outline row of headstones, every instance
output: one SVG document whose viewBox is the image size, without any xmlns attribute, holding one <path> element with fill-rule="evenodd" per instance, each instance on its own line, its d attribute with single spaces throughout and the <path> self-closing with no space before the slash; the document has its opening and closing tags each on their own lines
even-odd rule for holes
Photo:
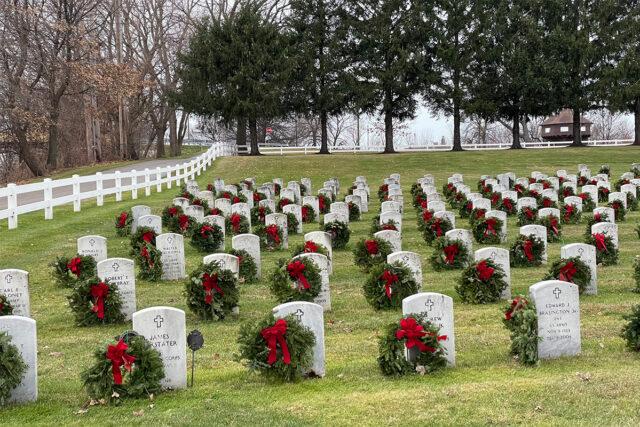
<svg viewBox="0 0 640 427">
<path fill-rule="evenodd" d="M 578 287 L 571 283 L 553 280 L 537 283 L 529 288 L 529 294 L 536 307 L 539 339 L 538 356 L 542 359 L 576 355 L 581 351 L 580 313 Z M 133 314 L 133 331 L 145 337 L 161 355 L 165 374 L 162 385 L 166 389 L 179 389 L 187 387 L 187 353 L 185 312 L 174 307 L 149 307 Z M 0 316 L 0 331 L 7 332 L 28 367 L 20 385 L 12 391 L 9 401 L 17 403 L 35 401 L 38 395 L 37 356 L 37 329 L 35 320 L 19 316 Z M 449 365 L 454 366 L 456 358 L 453 301 L 451 297 L 439 293 L 425 292 L 406 297 L 402 303 L 403 315 L 424 314 L 428 320 L 440 327 L 440 333 L 447 336 L 443 343 Z M 315 337 L 312 363 L 307 370 L 315 376 L 325 377 L 324 309 L 319 305 L 309 302 L 296 301 L 279 305 L 273 309 L 274 317 L 281 318 L 292 315 L 313 332 Z"/>
</svg>

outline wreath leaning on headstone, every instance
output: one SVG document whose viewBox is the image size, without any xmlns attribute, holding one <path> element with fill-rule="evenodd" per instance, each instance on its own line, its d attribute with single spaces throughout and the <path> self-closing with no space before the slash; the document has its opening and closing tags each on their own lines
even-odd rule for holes
<svg viewBox="0 0 640 427">
<path fill-rule="evenodd" d="M 458 212 L 460 217 L 463 218 L 469 218 L 473 209 L 473 202 L 469 200 L 468 199 L 465 203 L 461 203 L 459 206 Z"/>
<path fill-rule="evenodd" d="M 561 212 L 562 222 L 565 224 L 578 224 L 581 219 L 581 212 L 575 205 L 571 204 L 567 204 L 563 203 L 561 206 Z"/>
<path fill-rule="evenodd" d="M 317 198 L 318 198 L 319 209 L 321 214 L 325 214 L 329 212 L 331 201 L 326 195 L 322 194 L 318 194 Z"/>
<path fill-rule="evenodd" d="M 640 305 L 634 305 L 631 310 L 631 313 L 623 316 L 623 319 L 627 321 L 619 335 L 625 340 L 627 348 L 631 351 L 640 352 Z"/>
<path fill-rule="evenodd" d="M 596 263 L 604 266 L 615 265 L 618 263 L 619 251 L 615 246 L 612 238 L 604 233 L 598 233 L 587 236 L 585 243 L 590 244 L 596 247 Z"/>
<path fill-rule="evenodd" d="M 73 289 L 71 293 L 68 297 L 69 305 L 75 317 L 75 324 L 78 326 L 88 326 L 106 324 L 111 324 L 124 322 L 125 317 L 121 311 L 122 303 L 121 297 L 117 286 L 108 281 L 103 281 L 94 276 L 93 278 L 80 282 Z"/>
<path fill-rule="evenodd" d="M 328 248 L 321 244 L 311 241 L 307 241 L 295 247 L 292 251 L 292 257 L 305 253 L 318 253 L 326 256 L 330 260 Z"/>
<path fill-rule="evenodd" d="M 13 307 L 4 294 L 0 293 L 0 316 L 5 316 L 14 314 L 13 313 Z"/>
<path fill-rule="evenodd" d="M 10 397 L 13 390 L 22 382 L 22 378 L 26 371 L 27 367 L 17 347 L 11 342 L 11 338 L 7 332 L 0 331 L 0 407 L 4 405 Z"/>
<path fill-rule="evenodd" d="M 401 307 L 403 299 L 418 292 L 419 286 L 415 281 L 412 272 L 405 266 L 398 262 L 391 264 L 385 262 L 371 268 L 369 275 L 363 286 L 364 295 L 368 303 L 376 310 L 389 309 Z"/>
<path fill-rule="evenodd" d="M 543 260 L 543 254 L 545 246 L 543 241 L 537 237 L 532 235 L 519 235 L 510 249 L 510 263 L 511 267 L 535 267 L 541 265 Z"/>
<path fill-rule="evenodd" d="M 393 252 L 393 249 L 388 241 L 374 237 L 363 239 L 357 242 L 353 251 L 354 257 L 354 263 L 365 271 L 367 271 L 374 266 L 386 262 L 387 256 Z"/>
<path fill-rule="evenodd" d="M 592 235 L 591 228 L 593 224 L 604 222 L 609 222 L 609 215 L 606 213 L 602 212 L 598 212 L 593 214 L 593 216 L 587 218 L 585 232 L 585 237 L 588 238 Z"/>
<path fill-rule="evenodd" d="M 222 320 L 230 314 L 238 306 L 239 298 L 239 290 L 237 286 L 236 279 L 232 271 L 220 267 L 219 263 L 214 261 L 206 264 L 202 264 L 189 275 L 185 288 L 186 303 L 190 310 L 202 320 Z"/>
<path fill-rule="evenodd" d="M 54 277 L 58 285 L 64 287 L 73 287 L 77 282 L 86 280 L 96 275 L 96 264 L 95 259 L 89 256 L 77 255 L 71 258 L 65 257 L 60 257 L 52 264 Z"/>
<path fill-rule="evenodd" d="M 136 398 L 154 395 L 162 391 L 161 381 L 165 376 L 164 368 L 160 353 L 144 337 L 133 332 L 128 332 L 112 341 L 97 348 L 94 353 L 95 363 L 81 373 L 81 380 L 88 395 L 93 399 L 117 404 L 121 399 L 130 398 Z"/>
<path fill-rule="evenodd" d="M 288 233 L 289 235 L 298 234 L 298 230 L 299 222 L 295 214 L 291 212 L 287 212 L 289 213 L 286 213 L 287 219 L 287 225 Z"/>
<path fill-rule="evenodd" d="M 277 211 L 279 212 L 283 212 L 283 207 L 292 204 L 294 204 L 294 201 L 290 199 L 285 197 L 286 198 L 281 198 L 278 202 L 277 207 Z"/>
<path fill-rule="evenodd" d="M 446 217 L 432 217 L 429 221 L 425 222 L 422 232 L 423 237 L 427 244 L 432 245 L 434 241 L 440 238 L 444 237 L 447 231 L 453 230 L 453 226 L 450 220 Z"/>
<path fill-rule="evenodd" d="M 590 193 L 583 192 L 578 194 L 578 197 L 580 197 L 582 201 L 582 207 L 583 212 L 590 212 L 594 210 L 596 206 L 596 205 L 590 194 Z"/>
<path fill-rule="evenodd" d="M 239 261 L 239 279 L 240 283 L 252 283 L 257 281 L 257 266 L 254 258 L 247 251 L 238 249 L 234 249 L 228 252 L 231 254 L 238 257 Z"/>
<path fill-rule="evenodd" d="M 485 304 L 495 302 L 499 300 L 502 292 L 509 286 L 505 280 L 505 273 L 503 269 L 491 259 L 485 259 L 473 264 L 464 270 L 458 282 L 455 286 L 455 289 L 460 296 L 463 302 L 473 304 Z"/>
<path fill-rule="evenodd" d="M 538 209 L 533 207 L 525 206 L 517 212 L 517 222 L 519 226 L 522 226 L 536 224 L 537 220 L 538 213 Z"/>
<path fill-rule="evenodd" d="M 319 294 L 321 290 L 322 282 L 319 268 L 312 259 L 305 258 L 300 258 L 296 259 L 280 259 L 268 279 L 269 287 L 271 292 L 276 298 L 278 302 L 283 303 L 293 301 L 313 301 Z"/>
<path fill-rule="evenodd" d="M 278 250 L 282 248 L 283 244 L 283 231 L 280 227 L 275 224 L 271 224 L 267 226 L 263 225 L 259 225 L 254 228 L 254 233 L 259 236 L 260 240 L 260 245 L 261 249 L 271 251 Z"/>
<path fill-rule="evenodd" d="M 116 232 L 117 236 L 123 237 L 129 235 L 131 231 L 131 225 L 133 221 L 133 216 L 130 210 L 126 211 L 123 211 L 118 214 L 115 219 L 115 224 Z"/>
<path fill-rule="evenodd" d="M 216 224 L 203 223 L 197 224 L 191 237 L 191 245 L 201 252 L 206 252 L 210 253 L 219 249 L 224 240 L 224 236 L 221 227 Z"/>
<path fill-rule="evenodd" d="M 183 213 L 184 214 L 178 214 L 170 218 L 168 222 L 167 227 L 169 231 L 174 233 L 181 234 L 184 236 L 189 236 L 192 234 L 193 230 L 197 223 L 195 219 L 192 217 Z"/>
<path fill-rule="evenodd" d="M 398 376 L 413 373 L 428 374 L 443 368 L 447 365 L 446 351 L 441 342 L 448 338 L 440 333 L 440 328 L 435 324 L 431 322 L 422 314 L 412 314 L 403 318 L 398 322 L 394 322 L 387 325 L 378 341 L 379 355 L 377 361 L 383 374 L 389 376 Z M 411 361 L 407 360 L 406 353 L 412 355 Z"/>
<path fill-rule="evenodd" d="M 173 225 L 172 223 L 180 216 L 185 214 L 181 206 L 173 205 L 172 206 L 168 206 L 164 208 L 161 214 L 162 222 L 163 226 L 171 230 Z"/>
<path fill-rule="evenodd" d="M 349 221 L 359 221 L 361 213 L 360 214 L 360 209 L 356 203 L 352 202 L 348 202 L 349 216 Z"/>
<path fill-rule="evenodd" d="M 194 197 L 192 201 L 191 200 L 191 205 L 199 206 L 203 207 L 204 212 L 208 212 L 210 209 L 210 207 L 207 201 L 198 197 Z"/>
<path fill-rule="evenodd" d="M 536 309 L 533 303 L 528 301 L 524 296 L 516 296 L 504 309 L 503 325 L 510 331 L 511 346 L 510 352 L 517 361 L 525 365 L 535 365 L 538 361 L 538 344 L 539 340 L 537 326 L 537 314 Z"/>
<path fill-rule="evenodd" d="M 514 201 L 509 198 L 502 198 L 498 204 L 498 209 L 504 212 L 509 216 L 515 215 L 517 213 L 516 204 Z"/>
<path fill-rule="evenodd" d="M 473 208 L 469 215 L 469 223 L 472 229 L 474 227 L 476 223 L 484 219 L 487 211 L 486 209 L 478 208 Z"/>
<path fill-rule="evenodd" d="M 467 248 L 461 240 L 456 239 L 452 239 L 445 237 L 441 237 L 436 240 L 434 244 L 434 250 L 430 258 L 431 264 L 436 271 L 456 269 L 462 269 L 468 267 L 470 254 Z"/>
<path fill-rule="evenodd" d="M 232 213 L 229 217 L 226 222 L 226 228 L 227 233 L 234 235 L 244 234 L 250 232 L 250 226 L 249 221 L 246 216 L 238 213 Z"/>
<path fill-rule="evenodd" d="M 345 248 L 349 241 L 351 232 L 350 231 L 348 224 L 340 221 L 334 221 L 324 224 L 323 230 L 331 235 L 332 248 L 336 249 L 340 249 Z"/>
<path fill-rule="evenodd" d="M 490 217 L 486 217 L 481 220 L 478 220 L 473 227 L 472 232 L 476 242 L 483 244 L 497 244 L 501 242 L 501 237 L 503 221 L 497 218 Z"/>
<path fill-rule="evenodd" d="M 255 371 L 271 379 L 292 382 L 305 376 L 309 367 L 313 364 L 313 348 L 315 344 L 315 335 L 310 329 L 306 327 L 292 314 L 282 319 L 276 319 L 272 314 L 263 319 L 255 323 L 247 323 L 241 326 L 238 338 L 239 352 L 236 356 L 236 360 L 248 367 L 250 371 Z"/>
<path fill-rule="evenodd" d="M 591 281 L 591 272 L 589 267 L 578 257 L 572 257 L 556 260 L 551 266 L 548 273 L 543 280 L 558 280 L 573 283 L 577 285 L 579 289 L 579 293 L 582 294 Z"/>
<path fill-rule="evenodd" d="M 560 241 L 562 235 L 562 231 L 560 219 L 554 215 L 549 215 L 538 220 L 539 224 L 545 226 L 547 230 L 547 241 L 550 243 L 554 243 Z"/>
<path fill-rule="evenodd" d="M 257 205 L 252 208 L 250 212 L 251 218 L 251 223 L 255 225 L 264 224 L 265 222 L 266 215 L 273 213 L 270 207 L 262 205 L 263 206 Z"/>
<path fill-rule="evenodd" d="M 160 281 L 162 274 L 162 269 L 161 252 L 155 246 L 147 242 L 145 242 L 133 256 L 136 263 L 139 267 L 139 271 L 138 278 L 153 282 Z"/>
<path fill-rule="evenodd" d="M 621 222 L 625 220 L 626 214 L 626 209 L 623 203 L 619 200 L 613 200 L 606 205 L 614 210 L 615 217 L 615 221 L 617 222 Z"/>
<path fill-rule="evenodd" d="M 301 209 L 302 217 L 302 222 L 306 224 L 312 223 L 315 222 L 316 214 L 315 210 L 312 206 L 308 204 L 304 204 Z"/>
<path fill-rule="evenodd" d="M 131 249 L 130 253 L 134 256 L 140 251 L 140 248 L 146 244 L 150 244 L 155 246 L 156 242 L 157 233 L 152 228 L 148 227 L 138 227 L 135 232 L 132 236 L 130 240 L 131 245 Z"/>
</svg>

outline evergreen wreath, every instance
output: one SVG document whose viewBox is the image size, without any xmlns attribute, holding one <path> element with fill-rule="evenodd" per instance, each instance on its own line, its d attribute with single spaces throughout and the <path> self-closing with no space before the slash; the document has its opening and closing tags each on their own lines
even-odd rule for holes
<svg viewBox="0 0 640 427">
<path fill-rule="evenodd" d="M 210 209 L 209 210 L 208 215 L 212 215 L 225 216 L 221 209 L 214 207 Z"/>
<path fill-rule="evenodd" d="M 339 221 L 333 221 L 325 224 L 322 229 L 326 232 L 328 232 L 331 236 L 332 247 L 335 249 L 344 249 L 349 241 L 351 232 L 347 224 L 343 222 Z"/>
<path fill-rule="evenodd" d="M 262 193 L 257 191 L 253 191 L 253 196 L 252 194 L 253 201 L 255 206 L 257 206 L 261 200 L 265 200 L 267 198 L 265 194 Z"/>
<path fill-rule="evenodd" d="M 11 336 L 6 332 L 0 330 L 0 407 L 4 406 L 10 397 L 13 390 L 20 385 L 23 377 L 27 370 L 27 366 L 22 357 L 17 347 L 11 341 Z"/>
<path fill-rule="evenodd" d="M 146 243 L 148 243 L 154 246 L 156 245 L 156 240 L 157 234 L 153 228 L 147 227 L 138 227 L 136 231 L 132 236 L 130 240 L 131 245 L 131 249 L 130 253 L 134 256 L 139 253 L 141 247 Z"/>
<path fill-rule="evenodd" d="M 247 198 L 242 194 L 234 195 L 233 193 L 226 191 L 225 191 L 218 194 L 217 198 L 224 198 L 228 200 L 233 204 L 240 203 L 245 203 L 247 202 Z"/>
<path fill-rule="evenodd" d="M 543 241 L 537 237 L 532 235 L 526 236 L 520 234 L 510 249 L 510 263 L 511 267 L 532 267 L 541 266 L 543 259 L 543 254 L 545 246 Z"/>
<path fill-rule="evenodd" d="M 448 199 L 452 197 L 457 191 L 456 187 L 455 187 L 454 183 L 448 183 L 443 185 L 442 190 L 442 194 Z"/>
<path fill-rule="evenodd" d="M 385 262 L 372 267 L 368 277 L 363 286 L 364 295 L 368 303 L 376 310 L 383 310 L 397 308 L 401 307 L 403 299 L 418 292 L 420 287 L 415 281 L 412 272 L 405 266 L 399 262 L 391 264 Z"/>
<path fill-rule="evenodd" d="M 541 204 L 542 207 L 545 208 L 558 208 L 558 203 L 554 200 L 549 197 L 545 196 L 546 197 L 542 197 Z"/>
<path fill-rule="evenodd" d="M 615 217 L 615 221 L 618 222 L 622 222 L 625 220 L 626 214 L 626 209 L 624 206 L 623 202 L 622 202 L 618 200 L 613 200 L 606 205 L 614 210 Z"/>
<path fill-rule="evenodd" d="M 627 348 L 631 351 L 640 352 L 640 305 L 634 305 L 631 309 L 631 313 L 623 316 L 623 319 L 627 321 L 619 335 L 625 340 Z"/>
<path fill-rule="evenodd" d="M 501 196 L 500 193 L 494 192 L 493 192 L 488 195 L 488 197 L 491 202 L 491 206 L 496 210 L 501 200 Z"/>
<path fill-rule="evenodd" d="M 629 171 L 633 173 L 635 178 L 640 178 L 640 165 L 636 164 L 634 164 Z"/>
<path fill-rule="evenodd" d="M 231 270 L 221 268 L 218 262 L 214 261 L 206 264 L 202 264 L 190 274 L 186 284 L 184 293 L 188 308 L 199 318 L 203 320 L 222 320 L 228 316 L 238 305 L 240 292 L 237 286 L 235 275 Z"/>
<path fill-rule="evenodd" d="M 197 224 L 191 237 L 191 245 L 201 252 L 205 252 L 210 253 L 218 250 L 224 241 L 224 236 L 221 227 L 216 224 L 203 223 Z"/>
<path fill-rule="evenodd" d="M 556 260 L 551 266 L 548 273 L 543 280 L 558 280 L 573 283 L 577 285 L 581 295 L 590 283 L 591 279 L 591 272 L 589 267 L 578 257 L 572 257 Z"/>
<path fill-rule="evenodd" d="M 194 197 L 192 201 L 191 200 L 191 205 L 204 207 L 203 208 L 204 212 L 208 212 L 210 208 L 208 202 L 205 200 L 198 197 Z"/>
<path fill-rule="evenodd" d="M 464 193 L 458 192 L 452 198 L 448 200 L 452 209 L 455 210 L 459 210 L 462 206 L 468 202 L 466 195 Z M 426 208 L 426 206 L 423 207 Z"/>
<path fill-rule="evenodd" d="M 14 314 L 13 313 L 13 307 L 4 294 L 0 293 L 0 316 L 5 316 Z"/>
<path fill-rule="evenodd" d="M 480 221 L 484 219 L 486 214 L 486 209 L 477 208 L 473 208 L 469 216 L 469 223 L 472 229 L 479 221 Z"/>
<path fill-rule="evenodd" d="M 563 201 L 566 197 L 575 196 L 575 192 L 573 188 L 574 187 L 562 187 L 559 191 L 559 198 Z"/>
<path fill-rule="evenodd" d="M 154 395 L 162 391 L 161 381 L 165 376 L 163 363 L 160 353 L 142 336 L 132 332 L 128 332 L 116 338 L 115 342 L 110 342 L 97 348 L 94 352 L 95 363 L 80 374 L 84 389 L 91 398 L 117 404 L 121 399 L 146 397 Z"/>
<path fill-rule="evenodd" d="M 299 222 L 295 214 L 291 212 L 287 212 L 289 213 L 286 213 L 287 217 L 287 224 L 288 234 L 290 235 L 294 234 L 298 234 L 298 230 Z"/>
<path fill-rule="evenodd" d="M 602 213 L 598 212 L 599 213 L 594 213 L 591 217 L 587 217 L 587 222 L 585 232 L 585 237 L 587 238 L 592 235 L 591 231 L 591 228 L 594 224 L 604 222 L 608 222 L 609 218 L 607 213 L 603 212 Z"/>
<path fill-rule="evenodd" d="M 379 231 L 388 230 L 399 231 L 398 227 L 398 223 L 394 220 L 390 219 L 380 225 L 379 220 L 379 214 L 374 219 L 370 232 L 372 235 Z"/>
<path fill-rule="evenodd" d="M 582 201 L 582 204 L 583 212 L 589 212 L 593 211 L 596 207 L 596 205 L 594 201 L 591 197 L 590 193 L 583 192 L 578 194 L 578 197 L 580 197 Z"/>
<path fill-rule="evenodd" d="M 640 255 L 636 255 L 634 259 L 633 268 L 634 266 L 634 277 L 635 287 L 632 292 L 639 293 L 640 293 Z"/>
<path fill-rule="evenodd" d="M 608 188 L 604 187 L 598 187 L 598 201 L 601 202 L 608 202 L 608 196 L 610 192 L 610 191 Z"/>
<path fill-rule="evenodd" d="M 518 197 L 525 197 L 528 191 L 526 187 L 524 185 L 520 184 L 515 184 L 513 188 L 517 193 Z"/>
<path fill-rule="evenodd" d="M 365 271 L 367 271 L 374 266 L 386 262 L 387 256 L 393 252 L 393 250 L 388 242 L 382 239 L 374 237 L 363 239 L 357 242 L 353 251 L 354 257 L 354 263 Z"/>
<path fill-rule="evenodd" d="M 614 187 L 618 192 L 621 191 L 621 187 L 624 185 L 629 184 L 632 182 L 628 179 L 620 178 L 614 183 Z"/>
<path fill-rule="evenodd" d="M 417 209 L 421 209 L 422 207 L 428 203 L 427 195 L 420 189 L 417 193 L 412 193 L 413 197 L 413 201 L 412 203 L 413 207 Z"/>
<path fill-rule="evenodd" d="M 252 208 L 250 212 L 251 218 L 251 223 L 255 225 L 260 224 L 264 224 L 265 222 L 266 215 L 273 213 L 270 207 L 257 205 Z"/>
<path fill-rule="evenodd" d="M 283 207 L 294 203 L 295 202 L 288 198 L 281 198 L 278 202 L 277 207 L 277 211 L 279 212 L 283 212 Z"/>
<path fill-rule="evenodd" d="M 431 246 L 436 239 L 444 237 L 446 232 L 452 230 L 453 226 L 450 220 L 446 217 L 432 217 L 432 219 L 425 223 L 422 233 L 424 240 Z"/>
<path fill-rule="evenodd" d="M 434 210 L 423 209 L 418 213 L 417 220 L 417 227 L 420 232 L 424 232 L 427 223 L 433 219 L 434 215 Z"/>
<path fill-rule="evenodd" d="M 476 242 L 483 244 L 499 244 L 501 240 L 503 221 L 497 218 L 492 217 L 490 218 L 486 217 L 481 220 L 477 221 L 474 226 L 472 232 Z"/>
<path fill-rule="evenodd" d="M 467 202 L 461 204 L 458 212 L 460 217 L 463 218 L 469 218 L 473 209 L 473 202 L 471 201 L 465 201 Z"/>
<path fill-rule="evenodd" d="M 596 263 L 604 266 L 615 265 L 618 263 L 619 251 L 614 245 L 612 238 L 602 233 L 590 234 L 586 239 L 586 243 L 596 247 Z"/>
<path fill-rule="evenodd" d="M 117 236 L 124 237 L 129 235 L 131 231 L 131 225 L 133 222 L 133 216 L 130 210 L 126 210 L 128 211 L 123 211 L 118 214 L 115 219 L 115 224 L 116 232 Z"/>
<path fill-rule="evenodd" d="M 302 213 L 302 220 L 304 224 L 307 224 L 315 222 L 316 214 L 315 210 L 312 206 L 308 204 L 304 204 L 301 209 Z"/>
<path fill-rule="evenodd" d="M 168 206 L 164 208 L 161 215 L 162 221 L 163 226 L 170 229 L 174 220 L 179 216 L 185 214 L 181 206 L 171 205 L 173 206 Z"/>
<path fill-rule="evenodd" d="M 139 268 L 138 278 L 152 282 L 156 282 L 160 280 L 162 276 L 162 268 L 161 253 L 152 243 L 145 242 L 133 256 L 135 261 Z"/>
<path fill-rule="evenodd" d="M 510 353 L 516 360 L 525 365 L 535 365 L 538 361 L 538 343 L 541 339 L 538 337 L 537 322 L 537 312 L 534 304 L 530 302 L 523 296 L 516 296 L 504 309 L 503 325 L 510 331 L 511 344 Z"/>
<path fill-rule="evenodd" d="M 257 281 L 257 266 L 254 258 L 247 251 L 243 250 L 233 249 L 229 253 L 238 257 L 239 261 L 239 273 L 240 283 L 252 283 Z"/>
<path fill-rule="evenodd" d="M 184 198 L 189 200 L 190 203 L 192 201 L 195 196 L 194 194 L 188 191 L 187 192 L 186 186 L 183 185 L 181 188 L 180 193 L 179 193 L 175 196 L 179 198 Z"/>
<path fill-rule="evenodd" d="M 517 222 L 519 226 L 531 225 L 536 223 L 538 219 L 538 210 L 539 209 L 527 206 L 525 206 L 517 212 Z"/>
<path fill-rule="evenodd" d="M 359 221 L 360 219 L 360 215 L 361 215 L 359 207 L 353 202 L 348 202 L 349 216 L 349 221 Z"/>
<path fill-rule="evenodd" d="M 125 315 L 121 312 L 122 302 L 118 286 L 108 281 L 102 281 L 96 277 L 87 280 L 79 282 L 73 289 L 71 293 L 68 297 L 69 305 L 75 317 L 75 324 L 78 326 L 89 326 L 107 324 L 122 323 L 125 319 Z"/>
<path fill-rule="evenodd" d="M 610 166 L 606 164 L 603 165 L 602 164 L 599 170 L 600 175 L 601 174 L 605 174 L 610 177 Z"/>
<path fill-rule="evenodd" d="M 430 258 L 431 264 L 436 271 L 458 269 L 466 268 L 469 264 L 470 255 L 468 250 L 462 241 L 457 239 L 451 239 L 446 237 L 442 237 L 435 240 L 434 249 Z"/>
<path fill-rule="evenodd" d="M 440 334 L 440 328 L 435 324 L 429 321 L 424 314 L 413 314 L 402 318 L 399 322 L 394 322 L 386 326 L 378 341 L 379 355 L 377 360 L 382 373 L 388 376 L 398 376 L 413 373 L 428 374 L 443 368 L 447 365 L 446 351 L 441 342 L 447 340 L 446 336 Z M 415 355 L 415 359 L 411 361 L 407 360 L 405 355 L 408 350 Z"/>
<path fill-rule="evenodd" d="M 59 286 L 68 288 L 74 286 L 77 282 L 86 280 L 96 275 L 97 271 L 95 259 L 89 256 L 77 255 L 71 258 L 65 257 L 59 257 L 56 261 L 52 263 L 54 278 Z"/>
<path fill-rule="evenodd" d="M 298 255 L 306 253 L 318 253 L 326 256 L 330 260 L 329 252 L 327 248 L 323 245 L 312 241 L 307 241 L 295 247 L 292 251 L 292 257 L 298 256 Z"/>
<path fill-rule="evenodd" d="M 313 361 L 313 348 L 315 344 L 315 335 L 310 329 L 306 327 L 293 315 L 286 316 L 285 318 L 276 320 L 272 314 L 255 323 L 246 323 L 241 326 L 238 338 L 239 352 L 235 360 L 243 363 L 251 372 L 257 372 L 271 379 L 290 382 L 300 379 L 306 375 Z"/>
<path fill-rule="evenodd" d="M 249 220 L 244 215 L 237 213 L 232 213 L 226 221 L 225 224 L 227 233 L 234 235 L 244 234 L 250 232 L 250 227 Z"/>
<path fill-rule="evenodd" d="M 527 190 L 525 196 L 527 197 L 531 197 L 535 199 L 538 205 L 540 205 L 542 200 L 541 199 L 541 195 L 538 191 L 534 190 Z"/>
<path fill-rule="evenodd" d="M 279 197 L 280 195 L 281 189 L 281 185 L 278 183 L 273 182 L 274 192 L 275 196 Z"/>
<path fill-rule="evenodd" d="M 565 224 L 578 224 L 581 219 L 581 211 L 577 207 L 572 204 L 567 204 L 563 203 L 561 206 L 561 212 L 562 222 Z"/>
<path fill-rule="evenodd" d="M 498 205 L 498 209 L 504 212 L 509 216 L 515 215 L 517 213 L 516 204 L 514 201 L 508 198 L 502 198 Z"/>
<path fill-rule="evenodd" d="M 545 226 L 547 230 L 547 241 L 550 243 L 554 243 L 560 241 L 562 234 L 561 221 L 554 215 L 550 215 L 543 218 L 538 219 L 539 224 Z"/>
<path fill-rule="evenodd" d="M 314 261 L 308 258 L 300 258 L 295 260 L 291 259 L 280 259 L 268 279 L 270 291 L 279 303 L 284 303 L 292 301 L 313 301 L 319 294 L 321 290 L 322 282 L 319 268 Z"/>
<path fill-rule="evenodd" d="M 377 193 L 379 201 L 382 202 L 388 199 L 388 184 L 384 184 L 380 186 Z"/>
<path fill-rule="evenodd" d="M 638 200 L 632 193 L 628 192 L 626 193 L 627 203 L 627 210 L 630 211 L 634 211 L 638 210 Z"/>
<path fill-rule="evenodd" d="M 317 198 L 318 198 L 319 209 L 321 214 L 325 214 L 329 212 L 331 201 L 326 195 L 322 194 L 318 194 Z"/>
<path fill-rule="evenodd" d="M 254 230 L 255 234 L 259 236 L 260 240 L 260 245 L 261 249 L 266 250 L 272 251 L 281 249 L 283 245 L 283 231 L 278 225 L 272 224 L 267 226 L 259 224 L 261 225 L 256 226 Z"/>
<path fill-rule="evenodd" d="M 167 225 L 168 230 L 174 233 L 181 234 L 184 236 L 190 236 L 197 223 L 195 219 L 183 213 L 175 216 L 170 219 Z"/>
<path fill-rule="evenodd" d="M 485 259 L 471 265 L 464 271 L 455 287 L 463 302 L 473 304 L 485 304 L 495 302 L 499 300 L 502 292 L 509 286 L 505 280 L 505 271 L 497 264 L 493 260 Z"/>
</svg>

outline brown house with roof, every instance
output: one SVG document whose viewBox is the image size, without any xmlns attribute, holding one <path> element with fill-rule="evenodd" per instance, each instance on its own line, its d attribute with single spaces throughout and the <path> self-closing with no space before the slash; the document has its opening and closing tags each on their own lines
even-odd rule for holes
<svg viewBox="0 0 640 427">
<path fill-rule="evenodd" d="M 563 109 L 559 114 L 550 117 L 541 124 L 541 136 L 544 141 L 571 141 L 573 138 L 573 111 L 569 109 Z M 589 138 L 591 133 L 591 128 L 592 122 L 587 119 L 583 116 L 581 116 L 581 129 L 582 139 L 585 140 Z"/>
</svg>

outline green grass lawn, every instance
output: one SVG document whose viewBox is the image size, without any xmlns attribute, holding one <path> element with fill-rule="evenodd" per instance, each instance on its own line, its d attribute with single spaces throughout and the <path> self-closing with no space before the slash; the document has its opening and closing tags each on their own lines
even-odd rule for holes
<svg viewBox="0 0 640 427">
<path fill-rule="evenodd" d="M 634 287 L 632 261 L 640 251 L 640 243 L 634 231 L 640 212 L 629 213 L 626 222 L 619 224 L 621 252 L 619 265 L 598 269 L 599 295 L 581 297 L 582 331 L 582 354 L 578 357 L 545 361 L 535 368 L 522 367 L 509 357 L 509 336 L 501 321 L 503 303 L 476 306 L 462 304 L 453 287 L 461 272 L 434 272 L 427 261 L 431 251 L 417 231 L 415 212 L 409 205 L 411 183 L 427 172 L 434 174 L 439 188 L 453 172 L 463 173 L 467 184 L 474 187 L 480 175 L 512 171 L 522 177 L 535 170 L 550 174 L 562 168 L 575 173 L 578 163 L 587 163 L 595 174 L 602 163 L 611 164 L 612 182 L 640 157 L 640 151 L 630 147 L 415 154 L 252 157 L 228 158 L 216 161 L 215 166 L 197 180 L 203 185 L 219 176 L 231 183 L 255 175 L 259 184 L 278 176 L 286 181 L 311 176 L 315 193 L 330 176 L 338 177 L 345 191 L 357 175 L 366 175 L 372 191 L 371 211 L 353 224 L 350 249 L 336 252 L 331 280 L 332 311 L 325 314 L 327 375 L 324 379 L 305 380 L 294 384 L 271 384 L 233 361 L 240 322 L 262 318 L 277 304 L 263 282 L 242 287 L 240 318 L 205 324 L 187 312 L 187 330 L 201 329 L 207 342 L 197 356 L 195 388 L 158 395 L 154 400 L 131 400 L 117 407 L 92 406 L 85 414 L 78 412 L 87 401 L 78 374 L 92 362 L 93 349 L 131 326 L 76 328 L 66 302 L 67 290 L 55 287 L 48 264 L 59 255 L 75 253 L 76 238 L 89 233 L 108 237 L 110 257 L 128 257 L 129 239 L 116 237 L 113 224 L 116 213 L 135 204 L 149 204 L 158 215 L 177 192 L 175 188 L 146 198 L 116 204 L 110 197 L 101 209 L 87 202 L 80 213 L 73 213 L 71 207 L 56 208 L 53 221 L 43 221 L 43 212 L 21 216 L 18 230 L 7 230 L 6 220 L 0 223 L 0 268 L 20 268 L 30 271 L 33 316 L 38 322 L 39 368 L 39 402 L 0 409 L 0 419 L 5 425 L 36 424 L 79 424 L 116 425 L 143 424 L 300 425 L 312 424 L 405 425 L 430 424 L 549 424 L 638 425 L 640 421 L 640 356 L 626 351 L 619 334 L 625 314 L 640 296 L 630 291 Z M 375 191 L 383 178 L 394 172 L 400 173 L 406 201 L 403 235 L 403 249 L 417 252 L 423 256 L 424 290 L 444 293 L 454 297 L 457 366 L 429 376 L 382 377 L 376 363 L 378 334 L 384 325 L 399 318 L 401 311 L 375 312 L 365 301 L 361 288 L 366 277 L 353 265 L 351 246 L 369 233 L 371 219 L 380 210 Z M 182 283 L 138 281 L 138 309 L 165 304 L 185 309 Z M 512 293 L 524 293 L 545 275 L 547 266 L 535 269 L 512 269 Z M 549 245 L 549 260 L 558 259 L 562 244 L 582 241 L 585 225 L 563 226 L 564 242 Z M 187 270 L 193 270 L 204 256 L 186 244 Z M 263 254 L 263 273 L 267 273 L 284 252 Z M 510 218 L 508 247 L 518 234 L 515 219 Z M 291 246 L 301 242 L 302 235 L 291 237 Z M 305 225 L 305 232 L 317 229 L 318 225 Z M 468 227 L 466 220 L 457 219 L 459 227 Z"/>
</svg>

